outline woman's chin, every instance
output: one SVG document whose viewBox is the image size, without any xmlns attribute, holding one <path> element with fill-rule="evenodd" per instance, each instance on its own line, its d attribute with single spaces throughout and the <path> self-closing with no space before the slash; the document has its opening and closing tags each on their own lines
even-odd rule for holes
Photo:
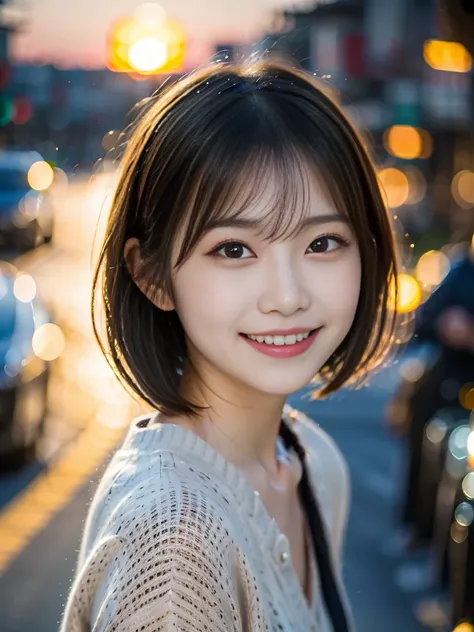
<svg viewBox="0 0 474 632">
<path fill-rule="evenodd" d="M 249 384 L 254 390 L 278 397 L 285 398 L 305 388 L 314 380 L 315 374 L 312 374 L 308 376 L 302 376 L 299 380 L 297 376 L 293 376 L 290 380 L 288 375 L 284 376 L 276 376 L 271 380 L 267 374 L 264 380 L 258 379 Z"/>
</svg>

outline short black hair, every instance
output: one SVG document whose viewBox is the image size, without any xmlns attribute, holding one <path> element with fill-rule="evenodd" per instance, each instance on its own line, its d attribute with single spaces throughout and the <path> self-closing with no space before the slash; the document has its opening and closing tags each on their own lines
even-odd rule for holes
<svg viewBox="0 0 474 632">
<path fill-rule="evenodd" d="M 124 245 L 129 238 L 138 238 L 147 278 L 155 288 L 166 290 L 173 297 L 172 273 L 189 255 L 215 218 L 225 214 L 238 215 L 253 198 L 261 193 L 261 179 L 275 172 L 282 187 L 264 226 L 265 237 L 273 240 L 291 232 L 300 207 L 295 202 L 295 178 L 302 177 L 303 164 L 317 170 L 340 212 L 346 214 L 356 238 L 361 257 L 362 275 L 359 301 L 351 331 L 318 373 L 324 383 L 320 395 L 328 395 L 380 363 L 385 357 L 394 333 L 396 314 L 389 304 L 392 289 L 396 295 L 397 256 L 390 215 L 385 205 L 374 166 L 364 141 L 322 82 L 304 71 L 269 59 L 240 64 L 213 64 L 180 80 L 151 101 L 134 129 L 122 160 L 120 176 L 94 280 L 94 297 L 100 293 L 105 307 L 106 341 L 100 339 L 96 300 L 92 299 L 95 331 L 103 350 L 121 379 L 139 397 L 168 416 L 196 414 L 197 408 L 179 394 L 180 380 L 187 355 L 184 331 L 177 313 L 159 310 L 135 284 L 124 260 Z M 177 259 L 172 257 L 179 232 L 186 232 Z M 245 199 L 240 198 L 242 190 L 250 192 Z"/>
</svg>

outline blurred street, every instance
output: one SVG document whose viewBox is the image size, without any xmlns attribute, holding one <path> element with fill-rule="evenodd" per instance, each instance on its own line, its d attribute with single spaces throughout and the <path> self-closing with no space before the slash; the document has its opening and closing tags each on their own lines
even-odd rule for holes
<svg viewBox="0 0 474 632">
<path fill-rule="evenodd" d="M 28 632 L 34 620 L 36 632 L 50 632 L 57 628 L 75 564 L 75 556 L 70 553 L 77 550 L 86 511 L 104 461 L 122 435 L 124 426 L 137 411 L 117 387 L 96 350 L 89 324 L 89 300 L 92 264 L 90 249 L 99 215 L 107 212 L 107 199 L 113 188 L 113 176 L 99 174 L 88 180 L 78 178 L 56 195 L 57 219 L 54 243 L 19 261 L 24 271 L 34 273 L 39 294 L 54 314 L 58 314 L 58 323 L 67 336 L 63 355 L 55 362 L 50 391 L 46 438 L 42 447 L 44 459 L 53 458 L 48 469 L 40 464 L 18 474 L 5 477 L 0 488 L 0 506 L 6 507 L 15 495 L 19 498 L 39 481 L 47 487 L 38 488 L 43 499 L 49 482 L 50 494 L 46 509 L 39 508 L 44 525 L 33 534 L 16 543 L 16 556 L 4 566 L 0 581 L 0 619 L 2 632 Z M 400 446 L 385 430 L 382 420 L 383 407 L 397 380 L 397 368 L 393 367 L 375 377 L 370 387 L 338 395 L 330 402 L 314 402 L 303 392 L 289 402 L 315 419 L 334 437 L 346 456 L 352 475 L 353 497 L 345 561 L 345 575 L 359 629 L 368 632 L 383 630 L 414 632 L 422 628 L 414 619 L 413 610 L 423 591 L 417 589 L 417 567 L 393 554 L 392 543 L 395 531 L 397 496 L 402 478 Z M 68 479 L 57 485 L 58 472 L 68 472 Z M 66 447 L 65 458 L 54 459 L 55 452 Z M 16 535 L 21 535 L 20 520 L 16 519 Z M 0 513 L 0 532 L 5 533 L 5 527 Z M 72 477 L 74 485 L 67 484 Z"/>
<path fill-rule="evenodd" d="M 342 449 L 350 469 L 352 494 L 344 560 L 344 575 L 358 632 L 473 632 L 474 463 L 474 6 L 463 0 L 267 0 L 216 3 L 179 0 L 60 3 L 50 0 L 0 0 L 0 632 L 53 632 L 58 629 L 74 573 L 79 544 L 88 508 L 102 473 L 134 417 L 147 411 L 122 390 L 96 343 L 91 321 L 91 293 L 94 270 L 124 150 L 137 115 L 183 76 L 211 61 L 226 65 L 264 57 L 300 67 L 335 98 L 360 131 L 372 157 L 400 253 L 399 294 L 390 292 L 388 304 L 400 315 L 396 344 L 409 347 L 413 362 L 395 359 L 359 390 L 344 390 L 325 401 L 315 401 L 307 387 L 288 401 L 323 427 Z M 412 547 L 400 536 L 402 497 L 406 490 L 404 519 Z M 376 249 L 379 231 L 372 233 Z"/>
</svg>

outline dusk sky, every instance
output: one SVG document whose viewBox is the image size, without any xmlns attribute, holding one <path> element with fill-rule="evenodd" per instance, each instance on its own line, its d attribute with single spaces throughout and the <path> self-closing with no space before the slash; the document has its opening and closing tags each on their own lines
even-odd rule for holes
<svg viewBox="0 0 474 632">
<path fill-rule="evenodd" d="M 143 0 L 12 0 L 18 5 L 27 7 L 28 22 L 24 33 L 14 36 L 13 51 L 16 58 L 73 64 L 102 65 L 105 58 L 105 41 L 108 28 L 116 19 L 131 13 Z M 181 22 L 189 37 L 189 57 L 201 61 L 212 52 L 210 46 L 213 42 L 227 43 L 237 40 L 251 41 L 258 39 L 272 10 L 276 8 L 315 5 L 314 0 L 160 0 L 159 4 L 173 17 Z"/>
</svg>

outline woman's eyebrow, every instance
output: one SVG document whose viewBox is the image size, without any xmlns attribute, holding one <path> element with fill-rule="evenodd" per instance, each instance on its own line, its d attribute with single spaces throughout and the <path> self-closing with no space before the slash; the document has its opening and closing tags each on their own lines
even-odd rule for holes
<svg viewBox="0 0 474 632">
<path fill-rule="evenodd" d="M 220 218 L 217 218 L 210 223 L 207 228 L 207 231 L 213 230 L 217 228 L 231 228 L 254 229 L 259 229 L 262 225 L 262 220 L 258 218 L 230 217 L 224 217 Z M 326 214 L 316 215 L 304 218 L 298 227 L 298 232 L 299 232 L 311 226 L 316 226 L 333 222 L 339 222 L 347 224 L 348 220 L 345 216 L 335 213 L 330 213 Z"/>
</svg>

